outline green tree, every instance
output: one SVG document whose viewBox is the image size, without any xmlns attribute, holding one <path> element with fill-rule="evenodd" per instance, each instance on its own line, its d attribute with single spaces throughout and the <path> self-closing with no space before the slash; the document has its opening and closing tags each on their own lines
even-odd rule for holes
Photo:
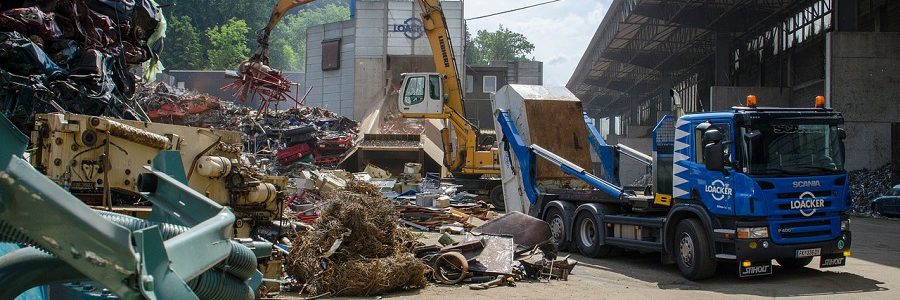
<svg viewBox="0 0 900 300">
<path fill-rule="evenodd" d="M 279 25 L 277 25 L 270 37 L 270 47 L 269 51 L 270 63 L 273 67 L 283 70 L 290 71 L 299 71 L 305 69 L 306 45 L 306 32 L 309 27 L 317 25 L 348 20 L 350 15 L 349 7 L 332 4 L 328 4 L 319 8 L 300 10 L 293 14 L 285 17 Z M 297 59 L 291 59 L 292 55 Z"/>
<path fill-rule="evenodd" d="M 162 60 L 165 66 L 169 69 L 202 69 L 204 66 L 203 53 L 200 42 L 200 35 L 192 23 L 192 19 L 187 16 L 175 17 L 168 19 L 167 38 L 165 43 L 165 48 L 162 56 Z"/>
<path fill-rule="evenodd" d="M 250 49 L 247 45 L 248 41 L 246 37 L 250 29 L 245 21 L 233 18 L 224 24 L 206 30 L 206 35 L 211 47 L 207 49 L 208 64 L 207 69 L 234 69 L 242 62 L 249 59 Z"/>
<path fill-rule="evenodd" d="M 534 46 L 523 34 L 511 31 L 501 25 L 496 32 L 491 32 L 484 30 L 479 30 L 474 39 L 469 39 L 467 34 L 466 54 L 467 60 L 470 64 L 486 64 L 493 60 L 505 60 L 524 61 L 529 60 L 526 55 L 530 54 L 534 50 Z"/>
</svg>

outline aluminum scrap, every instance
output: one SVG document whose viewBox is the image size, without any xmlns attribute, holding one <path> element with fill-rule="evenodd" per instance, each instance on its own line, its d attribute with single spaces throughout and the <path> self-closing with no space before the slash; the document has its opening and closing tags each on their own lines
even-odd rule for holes
<svg viewBox="0 0 900 300">
<path fill-rule="evenodd" d="M 851 171 L 849 175 L 852 204 L 851 213 L 856 215 L 871 216 L 873 213 L 871 207 L 871 201 L 880 196 L 884 195 L 891 188 L 891 165 L 889 164 L 873 170 L 866 169 Z"/>
</svg>

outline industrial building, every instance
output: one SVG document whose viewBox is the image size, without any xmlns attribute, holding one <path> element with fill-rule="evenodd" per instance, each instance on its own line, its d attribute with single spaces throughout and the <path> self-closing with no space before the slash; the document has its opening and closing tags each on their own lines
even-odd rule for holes
<svg viewBox="0 0 900 300">
<path fill-rule="evenodd" d="M 672 102 L 671 90 L 677 91 L 684 100 L 685 111 L 692 112 L 723 110 L 743 103 L 747 95 L 757 95 L 761 106 L 812 107 L 817 94 L 826 96 L 828 106 L 844 113 L 847 133 L 847 168 L 851 170 L 880 167 L 893 161 L 895 179 L 900 163 L 900 50 L 900 2 L 880 0 L 718 1 L 614 0 L 567 86 L 583 101 L 587 112 L 600 120 L 600 130 L 612 138 L 630 139 L 640 150 L 649 147 L 648 134 L 662 115 L 670 113 Z"/>
</svg>

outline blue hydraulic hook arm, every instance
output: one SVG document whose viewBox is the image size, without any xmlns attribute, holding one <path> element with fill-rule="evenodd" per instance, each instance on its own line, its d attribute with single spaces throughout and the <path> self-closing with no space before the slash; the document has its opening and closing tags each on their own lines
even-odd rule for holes
<svg viewBox="0 0 900 300">
<path fill-rule="evenodd" d="M 603 170 L 603 178 L 610 183 L 616 185 L 620 184 L 618 175 L 619 163 L 618 153 L 614 146 L 608 145 L 597 129 L 595 124 L 595 120 L 584 113 L 584 118 L 588 131 L 588 139 L 592 147 L 600 159 Z"/>
<path fill-rule="evenodd" d="M 535 157 L 538 156 L 557 166 L 566 173 L 586 182 L 595 188 L 606 193 L 612 197 L 619 198 L 623 196 L 623 189 L 592 174 L 575 164 L 537 145 L 526 145 L 508 112 L 500 108 L 497 119 L 504 136 L 504 142 L 515 155 L 522 175 L 523 188 L 531 203 L 532 204 L 536 203 L 537 197 L 540 193 L 535 178 L 534 168 L 536 161 Z"/>
</svg>

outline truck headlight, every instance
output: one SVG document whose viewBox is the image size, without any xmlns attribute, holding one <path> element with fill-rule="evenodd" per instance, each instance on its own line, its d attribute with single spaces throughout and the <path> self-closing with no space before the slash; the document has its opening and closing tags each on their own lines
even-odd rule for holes
<svg viewBox="0 0 900 300">
<path fill-rule="evenodd" d="M 754 239 L 767 238 L 769 237 L 768 228 L 766 227 L 738 227 L 736 231 L 737 231 L 737 237 L 740 239 Z"/>
<path fill-rule="evenodd" d="M 848 219 L 846 220 L 841 220 L 840 227 L 841 227 L 841 231 L 849 231 L 850 229 L 850 220 Z"/>
</svg>

